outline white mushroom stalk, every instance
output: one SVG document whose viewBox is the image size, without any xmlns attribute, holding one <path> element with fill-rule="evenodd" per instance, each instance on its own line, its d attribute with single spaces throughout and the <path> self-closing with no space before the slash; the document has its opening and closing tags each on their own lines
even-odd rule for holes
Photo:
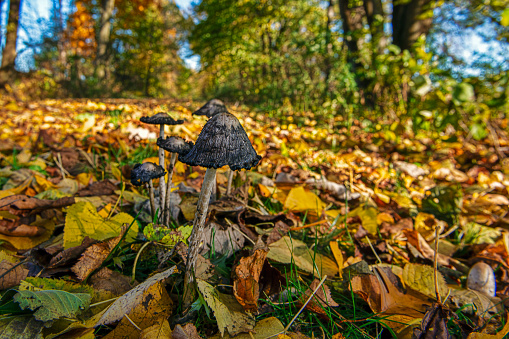
<svg viewBox="0 0 509 339">
<path fill-rule="evenodd" d="M 261 156 L 257 155 L 246 133 L 237 118 L 229 113 L 218 113 L 210 118 L 203 128 L 194 146 L 187 154 L 180 157 L 180 161 L 192 166 L 201 166 L 207 168 L 201 190 L 193 225 L 193 230 L 189 240 L 189 246 L 184 283 L 185 287 L 184 296 L 184 308 L 193 303 L 196 292 L 195 279 L 194 275 L 197 258 L 204 245 L 203 235 L 208 226 L 205 222 L 207 217 L 210 198 L 216 178 L 216 169 L 228 165 L 232 171 L 243 169 L 250 169 L 259 163 Z"/>
<path fill-rule="evenodd" d="M 182 124 L 185 120 L 175 120 L 166 113 L 161 112 L 154 115 L 150 117 L 143 117 L 139 120 L 148 124 L 160 125 L 160 139 L 164 138 L 165 133 L 164 128 L 165 125 L 173 125 Z M 159 187 L 159 205 L 160 207 L 159 220 L 164 221 L 165 209 L 166 195 L 167 191 L 165 178 L 164 176 L 160 178 Z M 165 154 L 164 150 L 159 146 L 158 152 L 159 164 L 164 170 L 165 167 Z"/>
</svg>

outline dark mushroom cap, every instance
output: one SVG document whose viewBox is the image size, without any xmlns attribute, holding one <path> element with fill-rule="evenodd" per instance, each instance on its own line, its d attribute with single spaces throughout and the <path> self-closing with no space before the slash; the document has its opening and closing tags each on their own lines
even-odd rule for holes
<svg viewBox="0 0 509 339">
<path fill-rule="evenodd" d="M 211 168 L 219 168 L 228 165 L 231 170 L 249 169 L 257 165 L 262 156 L 257 155 L 247 135 L 242 126 L 236 117 L 229 113 L 219 113 L 210 118 L 203 128 L 197 140 L 195 145 L 187 155 L 180 157 L 180 161 L 189 165 Z"/>
<path fill-rule="evenodd" d="M 144 183 L 148 182 L 152 179 L 155 179 L 161 177 L 166 174 L 165 170 L 160 166 L 151 162 L 147 162 L 142 164 L 136 164 L 131 172 L 131 183 L 136 186 L 140 186 Z"/>
<path fill-rule="evenodd" d="M 193 115 L 199 115 L 203 116 L 204 115 L 210 118 L 215 115 L 221 113 L 228 113 L 228 111 L 225 105 L 221 100 L 217 99 L 213 99 L 209 101 L 203 106 L 193 113 Z"/>
<path fill-rule="evenodd" d="M 175 120 L 170 116 L 167 113 L 161 112 L 149 117 L 145 117 L 140 118 L 140 121 L 149 124 L 157 124 L 162 125 L 160 124 L 169 125 L 176 125 L 183 124 L 185 120 Z"/>
<path fill-rule="evenodd" d="M 177 136 L 171 136 L 164 139 L 160 137 L 157 140 L 157 146 L 162 148 L 169 152 L 173 153 L 177 153 L 182 156 L 187 154 L 190 151 L 194 144 L 186 141 L 182 138 Z"/>
</svg>

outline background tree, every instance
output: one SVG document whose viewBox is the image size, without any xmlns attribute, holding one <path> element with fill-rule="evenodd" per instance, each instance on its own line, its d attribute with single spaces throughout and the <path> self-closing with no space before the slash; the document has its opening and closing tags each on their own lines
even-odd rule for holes
<svg viewBox="0 0 509 339">
<path fill-rule="evenodd" d="M 2 61 L 0 69 L 0 86 L 4 86 L 10 79 L 14 75 L 15 69 L 16 51 L 16 47 L 20 14 L 22 0 L 9 0 L 8 21 L 6 29 L 6 36 L 5 45 L 2 52 Z"/>
</svg>

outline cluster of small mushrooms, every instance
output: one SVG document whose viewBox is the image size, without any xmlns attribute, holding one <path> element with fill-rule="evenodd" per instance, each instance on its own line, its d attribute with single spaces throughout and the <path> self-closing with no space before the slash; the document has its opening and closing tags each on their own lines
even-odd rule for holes
<svg viewBox="0 0 509 339">
<path fill-rule="evenodd" d="M 216 170 L 227 165 L 230 169 L 228 177 L 227 196 L 230 192 L 233 175 L 233 171 L 244 169 L 248 170 L 257 165 L 261 158 L 254 149 L 244 129 L 236 117 L 229 112 L 223 102 L 213 98 L 192 115 L 204 115 L 209 118 L 194 144 L 176 136 L 171 136 L 164 139 L 164 125 L 171 125 L 182 124 L 184 120 L 175 120 L 165 113 L 159 113 L 151 117 L 143 117 L 139 120 L 145 123 L 160 125 L 160 135 L 157 141 L 159 148 L 159 165 L 149 162 L 135 165 L 131 174 L 131 181 L 136 187 L 146 183 L 149 191 L 152 218 L 165 225 L 169 224 L 171 214 L 170 197 L 173 169 L 177 159 L 190 166 L 201 166 L 207 168 L 201 190 L 193 223 L 193 229 L 189 241 L 189 247 L 187 259 L 185 279 L 184 304 L 189 305 L 193 300 L 195 293 L 194 267 L 201 248 L 204 244 L 202 237 L 206 227 L 205 222 L 208 211 L 208 207 L 216 182 Z M 152 179 L 160 178 L 159 191 L 159 199 L 160 213 L 157 217 Z M 167 170 L 169 174 L 167 183 L 165 177 L 165 150 L 170 153 L 170 159 Z"/>
</svg>

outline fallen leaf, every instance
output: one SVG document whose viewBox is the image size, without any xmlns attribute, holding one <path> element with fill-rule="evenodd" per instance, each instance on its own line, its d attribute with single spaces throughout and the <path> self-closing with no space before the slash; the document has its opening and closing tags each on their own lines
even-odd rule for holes
<svg viewBox="0 0 509 339">
<path fill-rule="evenodd" d="M 420 328 L 414 329 L 412 338 L 421 339 L 430 339 L 434 338 L 447 339 L 452 338 L 447 327 L 447 323 L 449 319 L 453 313 L 443 305 L 438 303 L 434 303 L 428 310 L 424 316 L 421 324 Z"/>
<path fill-rule="evenodd" d="M 139 335 L 139 339 L 164 339 L 173 338 L 171 329 L 169 324 L 167 320 L 163 318 L 158 320 L 158 323 L 144 329 Z"/>
<path fill-rule="evenodd" d="M 104 242 L 99 243 L 92 245 L 85 250 L 82 255 L 78 261 L 71 269 L 77 276 L 78 280 L 83 281 L 94 271 L 102 265 L 103 261 L 107 259 L 111 252 L 117 245 L 123 237 L 125 232 L 127 231 L 128 225 L 124 225 L 119 235 L 116 237 Z"/>
<path fill-rule="evenodd" d="M 240 333 L 250 331 L 254 328 L 255 322 L 254 317 L 244 312 L 242 307 L 233 296 L 228 295 L 217 292 L 214 287 L 201 279 L 197 279 L 198 288 L 209 307 L 213 310 L 222 337 L 226 328 L 230 335 L 234 336 Z"/>
<path fill-rule="evenodd" d="M 330 247 L 335 259 L 338 266 L 338 269 L 339 277 L 342 278 L 342 273 L 344 262 L 343 254 L 339 248 L 338 243 L 335 241 L 330 241 L 329 243 Z"/>
<path fill-rule="evenodd" d="M 28 270 L 24 266 L 17 263 L 15 263 L 19 260 L 9 255 L 4 252 L 0 251 L 0 290 L 4 290 L 8 289 L 17 285 L 28 276 Z"/>
<path fill-rule="evenodd" d="M 74 246 L 78 246 L 86 236 L 100 241 L 119 235 L 121 228 L 123 224 L 130 224 L 134 221 L 133 217 L 125 213 L 119 213 L 111 218 L 106 220 L 99 215 L 93 205 L 87 202 L 78 202 L 68 208 L 64 230 L 64 248 L 66 249 Z M 134 239 L 138 231 L 138 225 L 134 223 L 128 233 L 127 239 Z"/>
<path fill-rule="evenodd" d="M 378 211 L 376 207 L 371 206 L 367 205 L 363 205 L 351 211 L 348 215 L 350 217 L 358 217 L 361 219 L 362 227 L 371 234 L 376 234 L 378 229 L 378 225 L 377 218 Z"/>
<path fill-rule="evenodd" d="M 280 320 L 275 317 L 270 317 L 258 321 L 252 331 L 247 334 L 243 333 L 237 335 L 233 337 L 226 333 L 222 338 L 219 334 L 212 337 L 209 339 L 219 339 L 221 338 L 226 339 L 233 339 L 231 338 L 240 339 L 263 339 L 267 338 L 272 337 L 284 330 L 284 327 Z"/>
<path fill-rule="evenodd" d="M 234 272 L 235 276 L 233 288 L 235 299 L 243 306 L 245 310 L 254 311 L 258 310 L 258 301 L 260 293 L 259 279 L 268 251 L 264 249 L 256 249 L 253 254 L 248 257 L 241 258 L 238 265 L 235 268 Z"/>
<path fill-rule="evenodd" d="M 291 189 L 284 203 L 284 208 L 295 212 L 299 212 L 308 211 L 313 213 L 317 215 L 321 215 L 326 206 L 313 192 L 307 191 L 302 187 L 299 186 Z"/>
<path fill-rule="evenodd" d="M 307 272 L 317 274 L 320 276 L 326 275 L 333 278 L 338 272 L 338 268 L 335 262 L 327 257 L 315 252 L 311 251 L 305 243 L 299 240 L 285 236 L 276 242 L 269 245 L 269 249 L 268 258 L 275 261 L 287 264 L 293 263 L 301 269 Z"/>
<path fill-rule="evenodd" d="M 145 293 L 150 287 L 163 281 L 176 272 L 176 265 L 164 271 L 154 275 L 146 280 L 123 295 L 114 302 L 101 317 L 95 326 L 104 325 L 108 325 L 120 320 L 124 317 L 124 314 L 129 314 L 135 307 L 143 302 Z"/>
<path fill-rule="evenodd" d="M 13 297 L 14 301 L 18 303 L 22 309 L 29 309 L 36 312 L 32 315 L 38 320 L 44 322 L 61 318 L 75 318 L 79 313 L 90 305 L 91 297 L 89 294 L 81 293 L 72 293 L 56 290 L 29 291 L 20 291 Z"/>
<path fill-rule="evenodd" d="M 306 309 L 318 314 L 327 315 L 327 311 L 325 309 L 329 307 L 335 307 L 339 306 L 332 298 L 330 290 L 328 286 L 323 283 L 318 289 L 313 297 L 310 302 L 306 305 Z M 315 289 L 319 286 L 319 279 L 314 279 L 307 290 L 303 294 L 299 301 L 302 306 L 312 294 Z"/>
<path fill-rule="evenodd" d="M 435 284 L 434 271 L 433 267 L 425 265 L 415 264 L 409 263 L 404 266 L 402 276 L 402 280 L 404 284 L 416 291 L 418 291 L 431 298 L 436 298 L 435 288 Z M 447 296 L 448 288 L 444 278 L 440 272 L 438 272 L 438 287 L 440 295 L 444 297 Z"/>
<path fill-rule="evenodd" d="M 44 327 L 44 322 L 38 321 L 34 317 L 30 316 L 18 316 L 14 317 L 8 317 L 0 320 L 0 327 L 1 329 L 0 338 L 4 339 L 13 338 L 18 338 L 43 339 L 42 331 Z"/>
</svg>

